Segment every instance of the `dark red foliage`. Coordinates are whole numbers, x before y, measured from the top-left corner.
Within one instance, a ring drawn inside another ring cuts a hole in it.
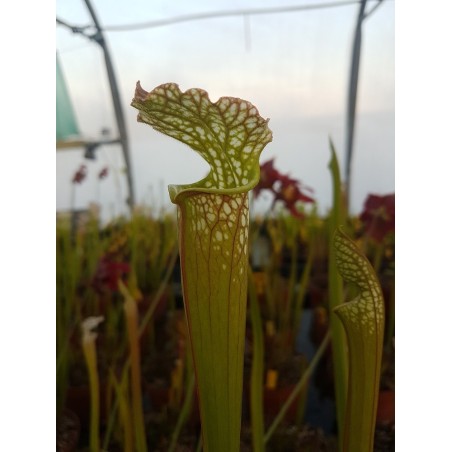
[[[87,173],[87,169],[86,165],[81,164],[79,168],[75,173],[72,179],[72,183],[76,183],[80,184],[86,177]]]
[[[274,167],[274,158],[260,165],[260,178],[259,182],[254,189],[255,196],[258,197],[262,189],[268,189],[272,190],[275,183],[283,177]]]
[[[274,202],[281,200],[284,204],[286,208],[290,211],[293,216],[301,218],[303,215],[297,210],[296,205],[298,202],[307,203],[313,203],[315,199],[303,193],[302,192],[299,187],[299,182],[291,180],[286,183],[282,182],[278,189],[274,191],[275,197]]]
[[[278,199],[283,202],[285,207],[296,217],[300,217],[303,215],[297,210],[296,205],[298,202],[307,203],[311,203],[315,201],[312,197],[302,192],[301,186],[301,182],[292,178],[287,174],[283,174],[274,168],[274,158],[262,164],[260,168],[261,174],[260,180],[254,189],[254,193],[257,198],[262,190],[270,190],[274,196],[273,206]],[[307,187],[303,187],[304,190],[313,191]]]
[[[95,289],[101,291],[107,289],[111,291],[118,291],[118,280],[124,278],[130,271],[130,265],[125,262],[111,260],[107,257],[102,257],[99,262],[92,282]]]
[[[363,223],[365,234],[380,244],[386,236],[395,230],[395,193],[380,196],[382,195],[369,194],[365,202],[364,209],[360,216],[360,219]]]
[[[107,177],[108,175],[108,167],[104,167],[99,173],[98,176],[100,180],[101,180]]]

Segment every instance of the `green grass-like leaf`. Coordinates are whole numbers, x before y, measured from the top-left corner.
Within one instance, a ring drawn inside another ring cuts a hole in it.
[[[359,295],[351,301],[336,307],[334,311],[341,320],[346,332],[349,354],[349,366],[347,402],[342,450],[348,452],[372,452],[373,446],[376,414],[379,390],[379,385],[384,333],[384,303],[381,288],[377,277],[371,265],[365,256],[354,243],[339,229],[334,236],[334,245],[338,270],[344,280],[357,286],[359,290]]]
[[[328,221],[329,258],[328,259],[328,283],[329,309],[331,314],[343,301],[343,284],[336,265],[335,264],[333,243],[336,229],[344,222],[346,215],[341,184],[341,178],[339,164],[337,158],[337,154],[333,142],[330,140],[331,159],[329,165],[332,178],[333,192],[333,206]],[[336,411],[339,441],[342,442],[345,417],[347,390],[347,372],[348,364],[346,352],[346,339],[343,326],[338,318],[332,315],[330,317],[330,328],[332,336],[332,345],[334,372]]]
[[[210,101],[207,93],[200,89],[191,89],[182,93],[177,85],[172,83],[159,86],[149,93],[142,89],[138,82],[132,105],[139,110],[138,121],[149,124],[155,129],[188,145],[205,159],[211,168],[209,174],[203,180],[187,185],[171,185],[169,189],[171,200],[179,206],[179,241],[184,298],[198,386],[202,426],[204,451],[229,452],[239,451],[243,376],[243,361],[247,292],[248,246],[249,216],[248,193],[259,181],[259,155],[272,136],[267,124],[252,104],[241,99],[224,96],[214,103]]]
[[[264,361],[264,340],[262,326],[262,321],[259,304],[252,276],[252,270],[250,266],[249,271],[249,288],[250,310],[250,316],[253,338],[253,348],[250,386],[251,390],[250,399],[250,405],[252,432],[253,452],[261,452],[265,451],[264,440],[264,418],[263,395]]]

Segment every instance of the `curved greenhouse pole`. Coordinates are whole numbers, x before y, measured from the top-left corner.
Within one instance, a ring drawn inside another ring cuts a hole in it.
[[[126,165],[126,173],[129,192],[129,197],[127,203],[131,209],[135,203],[135,193],[134,189],[129,144],[127,130],[123,110],[121,104],[120,95],[111,57],[106,43],[102,29],[90,0],[84,0],[93,21],[95,30],[95,34],[88,34],[85,30],[93,27],[79,27],[71,25],[57,17],[56,22],[70,29],[74,33],[81,34],[87,38],[97,43],[103,50],[106,69],[110,87],[116,121],[119,135],[119,139],[95,142],[87,142],[80,140],[67,143],[66,147],[82,146],[86,147],[87,154],[91,156],[95,148],[102,144],[120,143],[123,151],[124,158]],[[58,147],[62,148],[65,147],[61,142]]]

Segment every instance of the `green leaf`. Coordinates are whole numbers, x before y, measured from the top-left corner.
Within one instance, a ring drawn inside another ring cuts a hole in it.
[[[343,301],[343,283],[336,267],[334,256],[334,247],[331,245],[334,241],[335,232],[339,226],[344,223],[345,214],[345,210],[341,185],[341,176],[335,148],[333,142],[330,140],[331,159],[329,165],[332,178],[333,192],[333,206],[328,219],[328,237],[329,243],[328,276],[328,282],[329,310],[331,314]],[[332,336],[332,345],[334,372],[335,395],[339,442],[342,442],[345,419],[346,402],[347,394],[347,370],[348,364],[346,352],[346,339],[343,326],[338,318],[332,315],[330,317],[330,328]]]
[[[343,441],[343,451],[354,452],[373,451],[373,446],[376,414],[379,391],[379,385],[384,334],[384,303],[381,289],[377,276],[368,260],[355,244],[339,229],[334,236],[334,245],[338,270],[345,281],[352,283],[359,289],[359,295],[351,301],[337,307],[334,311],[343,323],[346,332],[349,354],[349,366],[348,391],[346,413]]]
[[[262,321],[259,304],[253,278],[251,266],[249,268],[249,288],[250,310],[250,318],[252,329],[253,348],[250,384],[251,391],[250,398],[250,407],[252,434],[253,452],[261,452],[265,451],[264,440],[264,416],[263,397],[264,359],[265,350],[264,345],[264,340],[262,328]]]
[[[138,121],[149,124],[155,129],[188,145],[205,159],[211,168],[209,174],[203,180],[187,185],[171,185],[169,189],[171,199],[179,208],[179,241],[184,299],[196,373],[202,425],[204,451],[229,452],[239,451],[243,376],[243,362],[247,293],[248,240],[249,220],[248,193],[259,181],[259,155],[272,136],[267,125],[268,121],[260,117],[256,108],[248,102],[237,98],[223,97],[213,104],[202,89],[191,89],[182,93],[176,84],[164,84],[147,93],[138,83],[132,105],[139,110]]]

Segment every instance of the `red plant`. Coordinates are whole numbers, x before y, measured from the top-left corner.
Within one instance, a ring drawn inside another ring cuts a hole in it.
[[[86,177],[87,173],[87,169],[86,165],[82,164],[79,168],[75,173],[72,179],[72,183],[76,183],[81,184]]]
[[[273,166],[274,158],[260,165],[260,178],[259,182],[253,190],[257,199],[262,189],[268,189],[272,190],[275,183],[283,177]]]
[[[121,279],[130,272],[130,266],[127,262],[115,261],[105,256],[100,259],[92,282],[95,289],[102,291],[103,289],[107,289],[111,291],[118,291],[118,280]]]
[[[107,177],[108,175],[108,167],[104,167],[99,173],[98,176],[99,180],[101,180]]]
[[[292,178],[287,174],[283,174],[274,168],[274,158],[260,165],[261,176],[259,182],[253,190],[256,197],[257,198],[262,190],[268,189],[273,193],[274,197],[272,209],[277,200],[281,200],[294,217],[302,217],[302,213],[297,210],[296,205],[298,202],[307,203],[311,203],[315,200],[310,196],[302,192],[301,182]],[[304,187],[302,188],[308,191],[312,191],[309,187]]]
[[[395,193],[382,196],[381,195],[369,194],[365,202],[364,209],[359,218],[363,223],[365,234],[376,241],[377,243],[381,243],[386,236],[395,230]]]

